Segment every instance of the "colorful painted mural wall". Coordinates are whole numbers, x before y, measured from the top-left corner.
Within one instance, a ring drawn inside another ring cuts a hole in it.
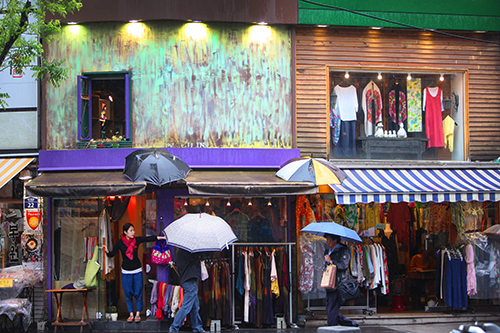
[[[58,88],[47,86],[46,105],[48,124],[46,149],[75,149],[77,145],[77,76],[84,72],[113,71],[132,71],[132,135],[134,147],[221,147],[262,148],[292,148],[292,128],[291,31],[286,26],[261,26],[245,24],[208,23],[191,26],[183,22],[156,22],[133,23],[97,23],[64,27],[59,38],[48,45],[48,56],[66,60],[65,66],[71,66],[68,79]]]

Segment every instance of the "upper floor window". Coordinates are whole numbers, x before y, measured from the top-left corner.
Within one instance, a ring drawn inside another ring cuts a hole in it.
[[[330,112],[329,116],[330,138],[330,159],[380,159],[403,160],[457,160],[461,161],[465,160],[463,104],[460,100],[463,95],[463,76],[459,73],[424,73],[390,72],[331,69],[329,78],[330,88]]]
[[[83,73],[78,78],[78,136],[79,140],[100,140],[121,138],[124,140],[131,140],[131,135],[130,102],[131,98],[130,89],[130,72],[96,72],[92,73]]]

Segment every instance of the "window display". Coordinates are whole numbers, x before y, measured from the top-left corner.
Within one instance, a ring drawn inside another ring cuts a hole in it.
[[[331,138],[330,143],[330,158],[385,159],[412,160],[416,159],[437,160],[463,160],[464,148],[462,144],[463,132],[463,112],[461,107],[451,101],[456,100],[462,88],[463,76],[453,73],[444,75],[433,73],[370,72],[369,70],[356,72],[330,69],[330,110],[329,121]]]

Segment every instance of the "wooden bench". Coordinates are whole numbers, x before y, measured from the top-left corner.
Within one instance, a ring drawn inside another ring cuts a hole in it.
[[[57,314],[56,321],[52,323],[54,326],[54,332],[57,332],[57,327],[61,326],[64,331],[64,326],[80,326],[80,333],[83,331],[83,326],[88,325],[91,331],[92,329],[91,323],[89,319],[87,304],[87,294],[93,290],[85,288],[83,289],[56,289],[46,290],[46,292],[52,292],[55,298],[57,306]],[[81,293],[83,297],[83,302],[82,317],[79,322],[65,322],[62,318],[61,312],[62,300],[62,295],[65,293]],[[87,320],[84,319],[86,314]]]

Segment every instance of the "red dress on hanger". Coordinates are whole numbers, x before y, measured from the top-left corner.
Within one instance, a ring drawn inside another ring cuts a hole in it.
[[[426,137],[429,139],[428,144],[428,148],[432,147],[443,148],[444,146],[444,140],[442,118],[442,90],[438,87],[432,88],[426,87],[425,90],[426,95],[425,96],[426,98],[424,107],[425,113]]]

